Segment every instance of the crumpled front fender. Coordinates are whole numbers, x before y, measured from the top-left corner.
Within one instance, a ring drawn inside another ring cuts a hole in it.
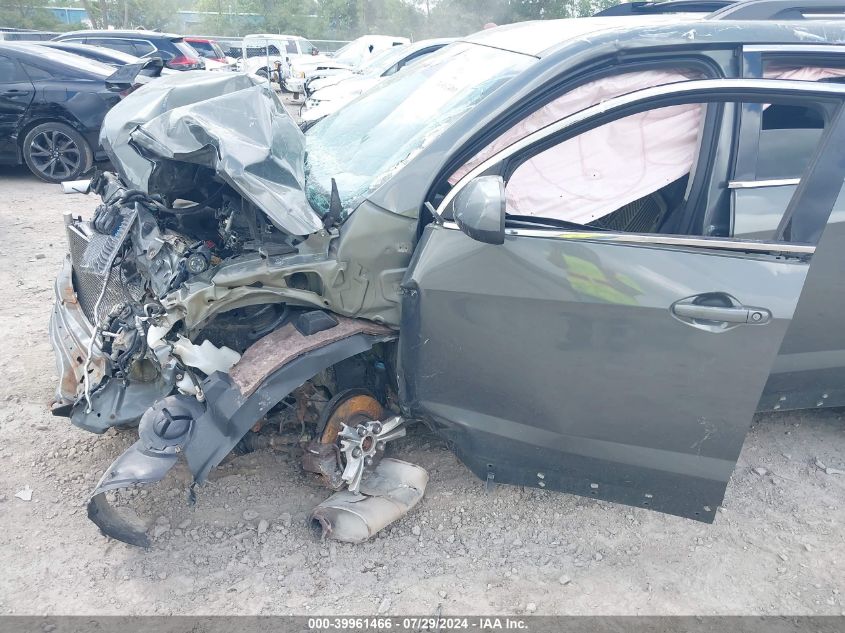
[[[212,469],[219,464],[256,422],[295,389],[320,372],[345,359],[368,350],[375,344],[395,339],[396,333],[388,328],[366,321],[337,317],[338,324],[330,329],[304,336],[291,324],[279,328],[250,347],[228,374],[216,372],[203,382],[204,404],[188,396],[169,396],[160,400],[144,414],[139,425],[139,440],[113,462],[96,487],[88,506],[88,515],[104,534],[130,544],[147,547],[149,542],[144,530],[122,518],[107,502],[106,493],[119,488],[155,483],[162,480],[183,454],[195,483],[203,483]]]

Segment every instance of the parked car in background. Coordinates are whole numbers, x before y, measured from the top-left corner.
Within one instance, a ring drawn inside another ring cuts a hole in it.
[[[97,46],[72,42],[58,41],[39,41],[32,44],[59,50],[60,50],[111,66],[115,68],[140,61],[139,57],[113,49]]]
[[[59,34],[54,32],[12,28],[0,28],[0,42],[7,41],[34,41],[49,40]]]
[[[310,59],[306,57],[292,58],[281,81],[282,89],[297,95],[305,91],[305,82],[312,76],[327,76],[338,73],[348,72],[361,65],[371,56],[385,49],[408,44],[410,40],[404,37],[377,35],[365,35],[345,45],[330,57],[315,57]]]
[[[122,98],[119,94],[106,89],[106,79],[116,71],[113,67],[66,52],[32,43],[16,43],[0,42],[0,164],[26,164],[33,174],[49,183],[76,179],[91,169],[94,160],[106,158],[98,148],[99,132],[105,113]]]
[[[232,60],[228,58],[221,46],[215,40],[207,38],[191,37],[185,37],[184,41],[194,48],[206,62],[207,67],[209,61],[217,64],[221,64],[228,69],[233,70],[235,66]],[[213,68],[206,68],[212,70]]]
[[[433,51],[452,41],[453,37],[420,41],[378,49],[363,59],[361,63],[351,68],[327,68],[311,73],[306,80],[304,92],[306,96],[356,74],[369,75],[373,74],[389,76],[414,59]]]
[[[198,52],[185,42],[183,37],[178,35],[138,30],[88,30],[70,32],[59,35],[53,40],[100,46],[120,51],[141,58],[160,57],[164,62],[166,68],[183,71],[205,69],[206,65]]]
[[[289,65],[303,59],[319,61],[328,59],[325,55],[321,55],[318,49],[308,40],[300,36],[277,34],[250,34],[243,38],[240,70],[274,80],[281,83],[277,68],[283,67],[282,75],[289,74]]]
[[[393,47],[374,54],[367,60],[353,71],[307,80],[306,85],[306,94],[310,93],[301,113],[302,129],[306,129],[322,118],[336,111],[386,78],[393,75],[409,65],[442,48],[454,40],[450,38],[423,40],[409,44]]]
[[[227,58],[234,60],[240,59],[242,55],[242,38],[220,37],[214,37],[215,40],[224,52]]]

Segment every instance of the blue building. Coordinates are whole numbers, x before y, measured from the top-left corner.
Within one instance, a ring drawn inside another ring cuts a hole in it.
[[[202,24],[214,24],[219,20],[221,26],[228,26],[228,30],[242,33],[253,32],[260,29],[264,21],[264,17],[256,13],[234,12],[229,11],[219,12],[206,12],[182,10],[177,12],[177,19],[176,30],[180,33],[186,34],[195,33],[200,29]],[[59,7],[52,6],[43,8],[51,13],[59,22],[70,25],[83,25],[90,26],[90,21],[84,8],[78,7]]]

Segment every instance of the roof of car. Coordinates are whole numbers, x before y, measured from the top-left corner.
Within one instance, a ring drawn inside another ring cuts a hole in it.
[[[26,41],[16,42],[0,41],[0,49],[8,52],[15,51],[36,59],[49,55],[50,63],[64,64],[87,73],[98,75],[104,78],[114,73],[114,68],[95,60],[83,57],[60,49],[42,45],[35,41]]]
[[[418,40],[405,45],[403,45],[407,50],[424,48],[437,45],[446,45],[455,41],[456,41],[456,38],[431,38],[433,39]]]
[[[792,21],[770,20],[727,20],[703,19],[699,16],[683,15],[678,21],[642,21],[638,18],[623,18],[628,27],[606,29],[566,38],[540,52],[539,57],[543,58],[555,56],[566,51],[587,47],[591,49],[611,46],[617,50],[631,50],[660,47],[685,47],[740,46],[744,44],[799,44],[819,46],[837,46],[841,51],[845,37],[845,20],[804,20]],[[636,19],[636,26],[631,25]]]
[[[603,31],[623,28],[628,29],[636,27],[680,23],[698,17],[684,14],[655,15],[614,17],[594,17],[528,21],[505,25],[477,32],[461,40],[538,57],[545,51],[576,38]]]
[[[406,43],[410,42],[409,38],[403,36],[399,36],[375,34],[367,34],[352,40],[352,42],[367,41],[374,42],[397,41],[402,41]]]
[[[162,38],[170,39],[177,38],[182,38],[182,36],[177,34],[153,31],[128,29],[122,30],[102,30],[93,29],[85,30],[73,31],[61,34],[57,39],[62,37],[84,35],[84,36],[95,35],[99,37],[129,37]]]
[[[243,39],[305,39],[304,37],[295,35],[277,34],[272,34],[260,33],[258,34],[250,34],[246,35]]]
[[[130,63],[139,59],[138,57],[124,52],[102,46],[65,41],[50,41],[36,41],[32,43],[38,46],[57,49],[80,54],[85,57],[87,53],[94,53],[101,56]]]

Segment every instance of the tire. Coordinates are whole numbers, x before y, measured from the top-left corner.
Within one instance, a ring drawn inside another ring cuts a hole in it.
[[[93,164],[93,152],[87,141],[72,126],[59,122],[48,122],[36,126],[27,133],[22,144],[22,152],[26,165],[34,175],[46,182],[57,183],[78,178],[90,170]]]

